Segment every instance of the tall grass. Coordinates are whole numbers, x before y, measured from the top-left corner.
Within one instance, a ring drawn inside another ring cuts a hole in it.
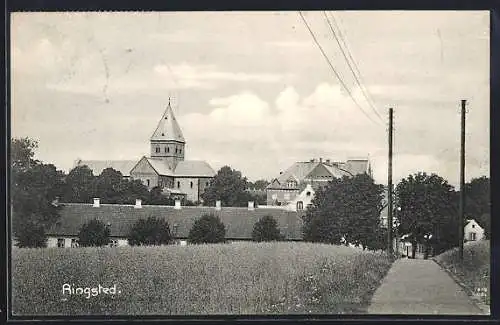
[[[320,244],[279,242],[275,243],[242,243],[186,246],[92,248],[64,249],[57,248],[35,249],[13,249],[13,312],[17,315],[84,315],[88,314],[141,315],[156,314],[171,315],[230,314],[363,313],[372,294],[392,263],[385,255],[367,252],[347,247]],[[63,283],[84,287],[117,285],[120,295],[100,295],[87,299],[82,295],[62,295]]]
[[[490,301],[490,240],[483,240],[485,241],[469,242],[464,245],[464,253],[463,262],[460,261],[459,256],[458,247],[445,252],[435,257],[435,260],[441,265],[456,275],[470,290],[475,295],[481,297],[483,302],[489,305]]]

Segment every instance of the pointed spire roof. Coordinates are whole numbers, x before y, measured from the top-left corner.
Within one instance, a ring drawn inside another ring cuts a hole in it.
[[[175,117],[172,109],[170,103],[170,98],[169,103],[159,123],[150,140],[173,140],[183,142],[185,142],[181,129]]]

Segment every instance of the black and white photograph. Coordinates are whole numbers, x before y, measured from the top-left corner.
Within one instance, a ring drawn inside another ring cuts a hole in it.
[[[9,222],[10,312],[13,317],[155,316],[167,317],[299,315],[490,315],[490,11],[471,10],[380,10],[288,10],[280,11],[138,11],[10,12],[9,179]]]

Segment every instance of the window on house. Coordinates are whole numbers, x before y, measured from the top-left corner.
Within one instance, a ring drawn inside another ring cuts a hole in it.
[[[193,188],[193,182],[190,182],[190,187]]]
[[[148,178],[146,181],[147,183],[148,188],[150,185],[150,181]]]
[[[178,152],[178,148],[176,148],[175,151],[176,155]]]
[[[117,247],[118,245],[118,240],[114,239],[112,239],[111,241],[110,239],[109,246],[112,247]]]
[[[179,149],[179,153],[182,153],[182,149]]]
[[[302,201],[298,201],[297,204],[297,210],[303,210],[303,203]]]
[[[76,238],[72,238],[71,241],[71,246],[72,248],[80,246],[78,244],[78,240]]]
[[[167,146],[166,151],[168,154],[170,150],[169,151],[169,147],[168,148]]]
[[[165,147],[164,150],[165,154],[167,151],[167,147]]]
[[[206,186],[209,186],[209,182],[206,182]]]
[[[476,233],[472,232],[470,234],[470,239],[471,241],[475,241],[476,239]]]
[[[156,147],[156,153],[159,153],[160,151],[160,147]]]
[[[475,225],[473,223],[472,228],[475,228]]]
[[[65,246],[65,239],[63,238],[58,238],[57,241],[57,247],[60,247],[61,248]]]
[[[177,187],[180,188],[180,182],[178,180],[177,185]]]

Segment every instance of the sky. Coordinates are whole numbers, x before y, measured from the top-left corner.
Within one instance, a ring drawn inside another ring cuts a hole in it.
[[[295,162],[321,158],[342,161],[351,158],[370,158],[376,183],[387,184],[388,126],[388,107],[394,107],[394,150],[393,170],[395,182],[415,172],[437,173],[455,187],[459,182],[460,125],[460,99],[467,99],[466,144],[466,179],[489,175],[490,122],[489,113],[489,13],[485,11],[363,11],[301,12],[334,69],[330,67],[297,11],[280,12],[213,12],[13,13],[11,17],[11,136],[38,139],[37,158],[68,172],[77,160],[134,160],[150,154],[149,139],[170,100],[186,140],[186,160],[206,160],[216,170],[225,165],[241,171],[249,180],[272,179]],[[328,24],[334,27],[337,36],[354,60],[352,67],[360,76],[358,85]]]

